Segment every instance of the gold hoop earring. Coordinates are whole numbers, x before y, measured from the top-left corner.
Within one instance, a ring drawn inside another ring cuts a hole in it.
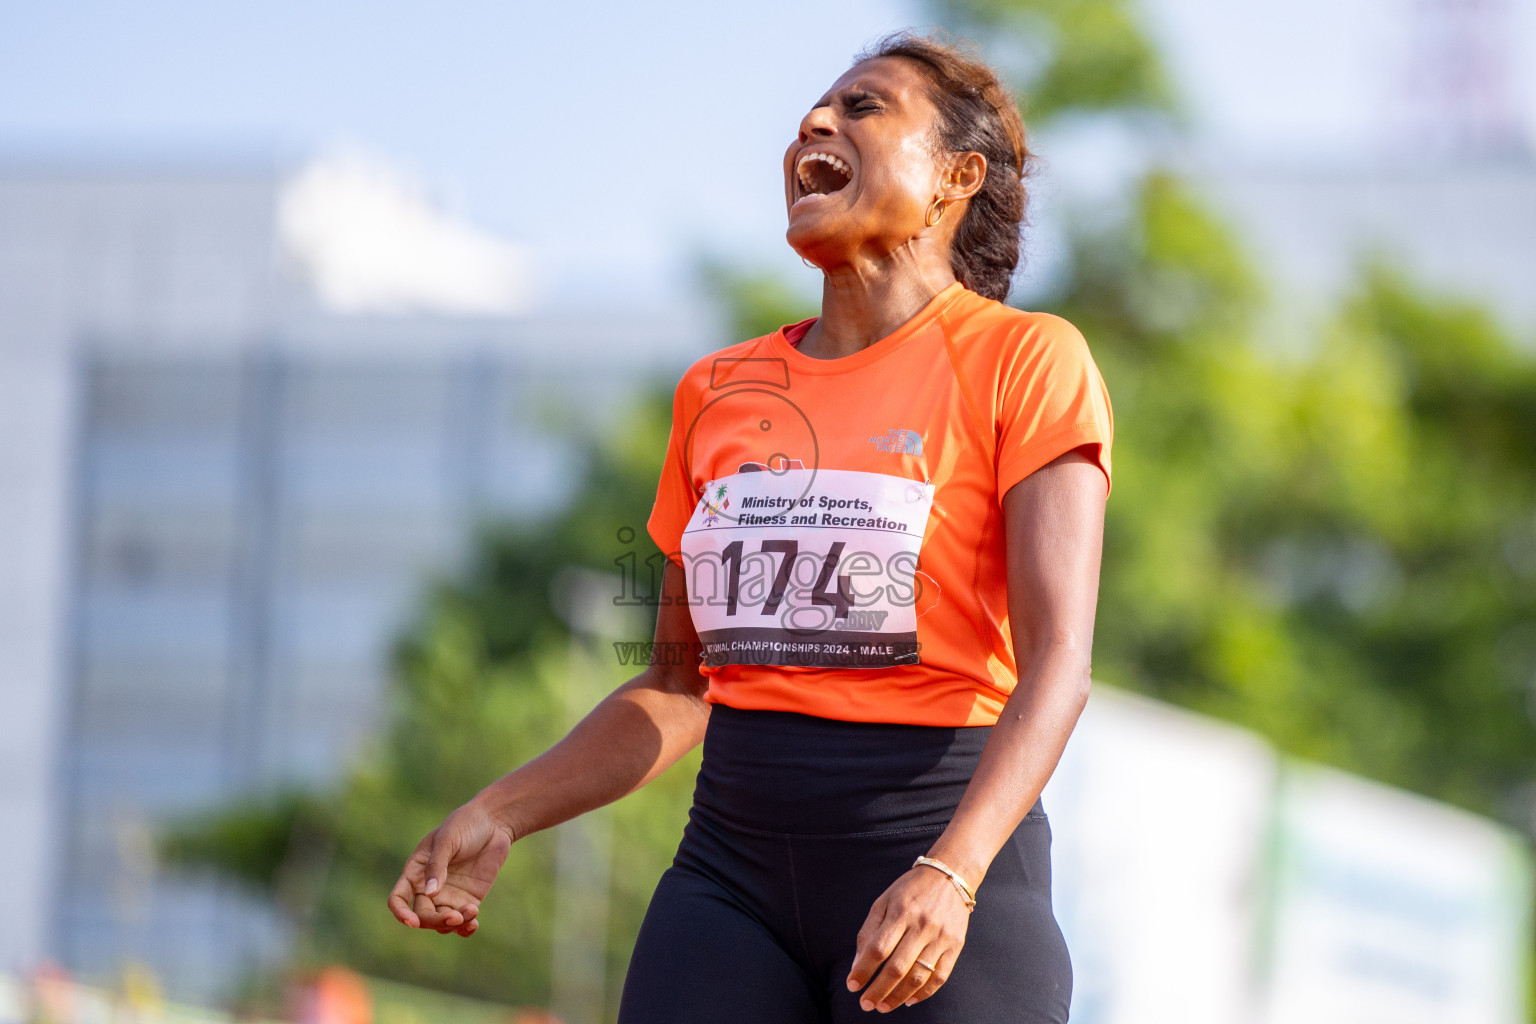
[[[941,197],[936,197],[928,208],[925,217],[925,224],[929,227],[936,226],[942,219],[947,205]],[[937,208],[937,214],[934,213]]]

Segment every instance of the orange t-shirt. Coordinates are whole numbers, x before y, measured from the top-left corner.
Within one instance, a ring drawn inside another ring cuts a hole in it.
[[[705,649],[701,670],[709,679],[708,700],[738,708],[792,711],[830,719],[953,726],[994,724],[1017,679],[1008,620],[1001,498],[1014,484],[1066,452],[1088,444],[1108,479],[1113,426],[1108,393],[1079,331],[1057,316],[1016,310],[953,284],[888,337],[853,355],[835,359],[810,358],[795,347],[813,320],[727,348],[695,362],[675,391],[670,441],[648,529],[655,542],[686,571],[691,615]]]

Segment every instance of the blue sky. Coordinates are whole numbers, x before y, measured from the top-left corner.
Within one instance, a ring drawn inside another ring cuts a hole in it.
[[[336,143],[360,147],[415,171],[434,197],[484,226],[530,244],[566,278],[585,265],[600,279],[620,270],[629,291],[668,287],[683,261],[700,249],[774,256],[783,246],[779,159],[804,110],[868,40],[915,21],[908,9],[882,0],[748,4],[697,2],[634,4],[577,0],[537,4],[452,1],[433,3],[269,0],[258,5],[145,0],[131,4],[68,1],[11,6],[0,35],[0,148],[113,156],[296,160]]]
[[[289,164],[338,144],[361,148],[412,172],[436,200],[477,223],[533,247],[564,302],[596,289],[630,303],[674,292],[697,252],[710,251],[795,272],[799,266],[783,246],[779,158],[803,111],[863,45],[892,29],[925,23],[920,7],[897,0],[785,0],[772,4],[688,1],[642,4],[587,0],[541,3],[267,0],[263,3],[75,0],[27,3],[0,0],[0,154],[82,155],[92,159],[224,160]],[[1259,160],[1346,154],[1390,115],[1404,42],[1392,34],[1410,0],[1290,0],[1145,0],[1148,25],[1164,47],[1200,136],[1222,150]],[[1518,97],[1535,96],[1536,0],[1508,0],[1514,58],[1509,80]]]

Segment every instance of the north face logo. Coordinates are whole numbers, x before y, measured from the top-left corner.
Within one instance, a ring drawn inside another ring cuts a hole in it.
[[[877,451],[908,454],[918,456],[923,455],[923,440],[921,435],[915,431],[903,429],[891,429],[884,435],[870,437],[869,442],[874,445]]]

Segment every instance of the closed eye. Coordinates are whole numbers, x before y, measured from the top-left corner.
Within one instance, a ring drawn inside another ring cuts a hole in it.
[[[844,96],[843,101],[844,108],[855,113],[868,113],[880,109],[880,104],[874,96],[866,93],[855,93]]]

